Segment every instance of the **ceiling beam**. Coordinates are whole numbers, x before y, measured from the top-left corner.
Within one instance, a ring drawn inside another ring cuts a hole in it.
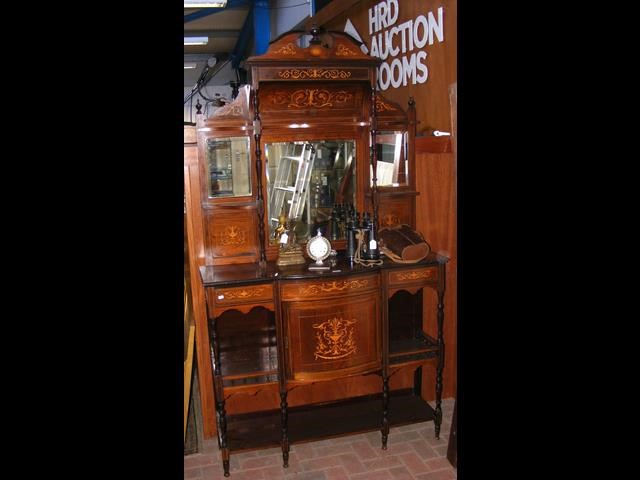
[[[254,34],[254,9],[252,4],[249,9],[249,11],[239,35],[231,55],[232,61],[232,68],[237,69],[241,61],[244,57],[249,40]]]
[[[362,0],[342,0],[339,2],[335,1],[331,2],[306,20],[304,24],[304,30],[308,32],[315,23],[319,28],[320,27],[329,22],[342,13],[354,5],[360,2]]]
[[[270,35],[270,14],[269,5],[266,0],[256,0],[254,3],[253,13],[254,21],[254,26],[253,31],[254,35],[254,50],[256,55],[263,55],[267,50],[269,45]]]
[[[215,13],[223,9],[217,8],[202,8],[195,12],[188,14],[184,15],[184,23],[186,23],[208,16]]]

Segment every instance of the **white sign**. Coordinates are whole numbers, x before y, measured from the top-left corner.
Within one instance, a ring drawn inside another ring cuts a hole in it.
[[[368,10],[368,22],[370,41],[369,54],[383,60],[378,70],[378,89],[387,90],[390,86],[394,88],[405,86],[410,82],[414,84],[423,83],[427,81],[429,74],[426,62],[427,52],[423,47],[433,45],[434,41],[444,42],[444,34],[443,7],[438,8],[435,15],[430,11],[426,15],[420,14],[416,18],[397,24],[399,13],[398,0],[383,0]],[[344,30],[355,37],[360,38],[351,23],[348,19]]]

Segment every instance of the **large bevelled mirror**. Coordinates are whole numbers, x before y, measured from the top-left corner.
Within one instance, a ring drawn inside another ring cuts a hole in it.
[[[356,149],[354,140],[315,140],[311,141],[275,142],[265,144],[269,236],[271,244],[277,242],[275,233],[280,217],[284,216],[291,227],[295,229],[298,241],[303,241],[320,229],[325,236],[335,239],[344,238],[342,218],[349,207],[356,204]]]

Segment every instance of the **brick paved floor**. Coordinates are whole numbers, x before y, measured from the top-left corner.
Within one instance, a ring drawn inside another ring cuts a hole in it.
[[[387,451],[382,451],[380,432],[372,432],[312,442],[291,445],[289,468],[282,468],[282,456],[280,448],[275,448],[230,454],[230,480],[423,480],[449,480],[457,478],[456,471],[446,458],[446,454],[454,402],[454,398],[442,400],[443,418],[440,439],[436,440],[434,434],[434,425],[432,421],[390,428]],[[216,438],[206,441],[200,453],[184,456],[184,479],[205,480],[224,480],[223,469]]]

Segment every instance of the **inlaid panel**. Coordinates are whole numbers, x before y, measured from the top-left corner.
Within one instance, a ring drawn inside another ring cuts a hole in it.
[[[314,115],[327,116],[352,115],[360,115],[364,99],[363,89],[361,85],[338,83],[334,84],[307,82],[294,88],[290,85],[280,84],[266,84],[259,91],[261,114],[285,114],[293,117],[306,115],[313,110]]]
[[[415,197],[410,195],[396,196],[387,196],[379,195],[380,202],[378,212],[378,219],[380,228],[388,227],[401,224],[407,224],[411,226],[415,226],[415,215],[414,211]]]
[[[246,303],[246,302],[253,303],[272,300],[273,296],[273,288],[272,284],[261,284],[255,285],[225,288],[216,288],[212,290],[213,301],[214,305],[219,306]]]
[[[423,267],[421,268],[415,268],[403,270],[394,270],[389,272],[389,285],[393,286],[426,283],[435,283],[437,280],[437,267]]]
[[[352,293],[361,293],[373,289],[377,290],[379,285],[379,277],[376,273],[375,275],[365,275],[342,278],[334,278],[320,279],[283,283],[281,287],[282,300],[311,300],[327,298],[328,299],[345,295]]]
[[[256,227],[256,214],[252,209],[240,210],[216,209],[206,211],[205,217],[206,231],[206,241],[207,253],[212,259],[215,264],[240,263],[256,261],[259,254]]]
[[[272,67],[264,68],[259,71],[259,80],[262,82],[286,82],[309,81],[338,82],[336,81],[360,81],[369,82],[372,74],[368,68],[360,67],[310,67],[299,66],[295,67]],[[346,49],[341,51],[346,53]],[[267,83],[262,84],[264,87]]]
[[[287,358],[288,379],[304,381],[345,376],[371,371],[381,367],[381,335],[378,291],[366,294],[338,296],[334,301],[284,302]]]

